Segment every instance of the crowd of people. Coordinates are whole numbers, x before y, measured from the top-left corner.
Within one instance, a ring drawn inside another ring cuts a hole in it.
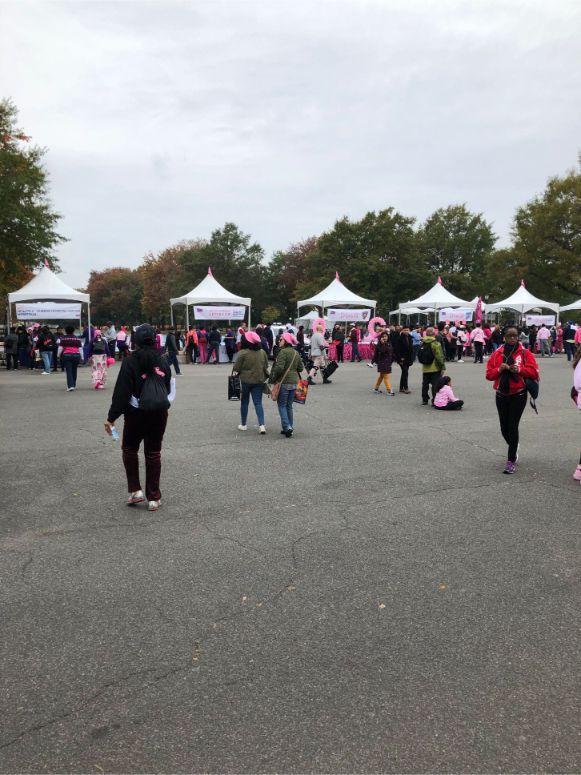
[[[79,365],[90,363],[93,388],[105,389],[108,368],[118,359],[121,363],[105,428],[113,434],[115,421],[122,413],[125,417],[122,447],[129,488],[130,506],[147,500],[152,511],[159,507],[160,497],[161,446],[174,385],[171,369],[180,376],[179,354],[183,351],[187,364],[220,364],[221,346],[240,384],[240,431],[247,431],[249,406],[252,399],[260,434],[266,434],[263,398],[270,395],[276,402],[281,424],[281,434],[291,439],[294,431],[293,407],[299,386],[305,392],[320,374],[323,384],[331,384],[330,374],[337,365],[327,357],[332,345],[338,363],[343,361],[345,342],[351,343],[351,360],[362,360],[358,350],[365,331],[361,327],[336,325],[330,332],[318,323],[313,332],[306,332],[303,326],[258,324],[251,331],[245,324],[222,331],[216,326],[191,325],[184,333],[171,326],[162,331],[146,324],[137,327],[108,323],[100,327],[86,327],[78,333],[72,325],[52,330],[46,325],[12,328],[5,338],[6,367],[10,370],[38,368],[43,376],[60,370],[66,373],[66,390],[75,391]],[[486,364],[486,379],[493,383],[501,433],[508,448],[504,474],[516,473],[519,454],[519,424],[529,399],[534,411],[540,378],[536,356],[550,358],[563,351],[575,369],[571,397],[581,410],[581,327],[569,322],[563,324],[528,328],[480,323],[471,325],[439,323],[435,326],[377,325],[369,367],[376,367],[377,375],[370,389],[376,394],[395,395],[392,368],[399,367],[399,394],[409,395],[409,369],[417,362],[422,372],[421,389],[422,405],[441,411],[461,411],[466,404],[453,391],[451,377],[446,373],[447,363],[472,359],[475,364]],[[140,488],[137,452],[143,440],[146,462],[146,494]],[[573,477],[581,483],[581,455]]]

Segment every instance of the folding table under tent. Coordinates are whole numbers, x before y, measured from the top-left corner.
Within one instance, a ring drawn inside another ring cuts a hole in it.
[[[526,289],[524,280],[521,280],[520,286],[512,295],[501,301],[487,304],[487,312],[497,311],[504,309],[511,309],[520,313],[522,318],[527,311],[538,308],[544,308],[552,310],[557,313],[558,319],[560,308],[560,304],[544,301],[534,296]]]
[[[435,314],[439,310],[445,308],[455,308],[459,307],[469,309],[475,309],[477,305],[477,301],[465,301],[455,296],[443,286],[441,278],[439,276],[437,283],[428,291],[421,296],[415,299],[399,305],[402,314],[405,314],[408,309],[413,308],[424,308],[425,312],[429,307]]]
[[[12,303],[25,302],[40,302],[44,301],[57,302],[79,302],[87,304],[88,331],[91,326],[90,303],[90,295],[75,290],[62,281],[46,264],[39,271],[27,284],[17,291],[8,294],[8,317],[10,326],[12,321],[11,308]]]
[[[194,288],[188,293],[180,297],[170,299],[170,309],[172,325],[173,325],[173,306],[177,304],[184,304],[186,307],[186,324],[189,330],[189,306],[196,304],[203,305],[210,304],[208,305],[243,306],[248,307],[248,325],[250,328],[251,304],[251,298],[236,296],[219,284],[213,275],[210,266],[206,277]]]
[[[309,299],[304,300],[297,302],[297,315],[301,307],[310,305],[322,308],[322,316],[325,317],[325,309],[337,305],[347,307],[356,305],[373,308],[373,317],[375,316],[376,300],[372,300],[364,298],[352,292],[340,281],[337,271],[334,280],[324,289]]]
[[[581,310],[581,299],[578,300],[568,305],[563,306],[559,307],[561,312],[573,310]]]
[[[309,329],[311,326],[313,321],[321,318],[319,312],[315,310],[310,312],[303,315],[295,320],[295,325],[305,325],[305,323]],[[327,325],[332,325],[331,321],[327,318],[325,318]]]

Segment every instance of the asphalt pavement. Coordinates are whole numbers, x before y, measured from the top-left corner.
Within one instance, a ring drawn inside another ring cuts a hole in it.
[[[581,446],[581,418],[568,397],[573,372],[561,357],[543,361],[538,417],[527,407],[521,426],[521,464],[515,477],[501,474],[507,451],[499,432],[492,386],[484,380],[484,367],[470,363],[450,365],[454,391],[467,402],[462,413],[444,413],[420,406],[418,364],[411,369],[411,395],[377,396],[369,391],[375,373],[364,364],[343,364],[329,385],[312,388],[305,407],[296,407],[295,438],[282,437],[274,405],[267,406],[267,436],[259,436],[251,407],[248,433],[237,432],[239,405],[226,400],[227,366],[184,366],[164,443],[161,510],[125,507],[126,489],[119,447],[102,431],[117,365],[104,392],[91,391],[89,369],[80,370],[78,391],[67,394],[63,375],[0,372],[2,503],[0,519],[0,772],[184,772],[245,773],[580,772],[581,487],[571,477]]]

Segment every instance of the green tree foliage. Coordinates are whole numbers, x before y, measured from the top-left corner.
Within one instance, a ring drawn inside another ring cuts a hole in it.
[[[243,233],[234,223],[226,223],[223,228],[213,232],[209,241],[185,251],[180,256],[182,293],[187,292],[203,279],[210,267],[219,283],[236,295],[252,298],[252,312],[254,319],[268,301],[265,292],[265,282],[264,251],[258,243],[252,242],[250,236]]]
[[[183,275],[182,262],[187,255],[206,245],[204,241],[188,241],[168,248],[162,251],[156,256],[151,253],[145,257],[141,267],[141,276],[143,284],[143,292],[142,305],[145,318],[154,323],[163,324],[170,321],[170,299],[182,294],[191,287],[186,288],[186,281]],[[185,314],[183,306],[175,306],[174,311],[174,319],[185,319]]]
[[[308,297],[327,285],[338,271],[350,289],[367,298],[375,298],[378,302],[378,311],[386,315],[398,301],[408,300],[424,290],[429,280],[429,274],[418,259],[416,247],[416,236],[413,228],[414,219],[402,215],[392,208],[376,212],[369,212],[359,221],[353,222],[346,217],[336,222],[332,230],[320,236],[314,250],[308,255],[305,276],[309,278],[299,284],[295,294],[303,298]]]
[[[311,237],[300,242],[293,244],[285,251],[277,251],[273,256],[266,269],[266,288],[267,298],[278,306],[284,311],[285,316],[295,317],[296,312],[297,288],[307,280],[308,260],[316,247],[317,237]]]
[[[432,278],[440,276],[446,288],[462,298],[472,298],[475,294],[484,292],[483,285],[486,265],[492,254],[496,240],[491,224],[487,223],[482,214],[471,213],[464,205],[452,205],[435,211],[420,228],[417,234],[419,258],[428,269]]]
[[[269,305],[263,309],[261,313],[261,318],[264,323],[279,321],[281,320],[281,308],[277,306],[273,305]]]
[[[43,149],[30,145],[30,139],[16,126],[17,110],[11,100],[1,100],[0,105],[0,284],[9,286],[12,291],[28,273],[46,260],[53,269],[57,266],[53,251],[55,246],[65,240],[56,230],[60,216],[53,211],[48,200],[48,176],[42,165]]]
[[[91,272],[86,291],[91,295],[91,305],[92,319],[98,326],[110,321],[118,324],[127,323],[135,324],[143,320],[141,302],[143,291],[143,286],[141,269],[134,270],[122,267],[117,267]]]
[[[553,301],[569,302],[581,297],[581,174],[572,172],[563,177],[554,177],[549,180],[545,192],[517,210],[514,221],[513,233],[515,262],[518,268],[517,279],[524,278],[528,289],[537,296]]]

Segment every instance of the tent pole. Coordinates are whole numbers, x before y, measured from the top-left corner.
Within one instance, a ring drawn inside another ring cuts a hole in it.
[[[251,325],[251,307],[249,304],[248,309],[248,328],[250,331]]]
[[[189,323],[189,305],[186,301],[186,329],[188,332],[190,328]]]
[[[171,326],[173,330],[174,324],[173,311],[173,307],[170,302],[170,314]]]

